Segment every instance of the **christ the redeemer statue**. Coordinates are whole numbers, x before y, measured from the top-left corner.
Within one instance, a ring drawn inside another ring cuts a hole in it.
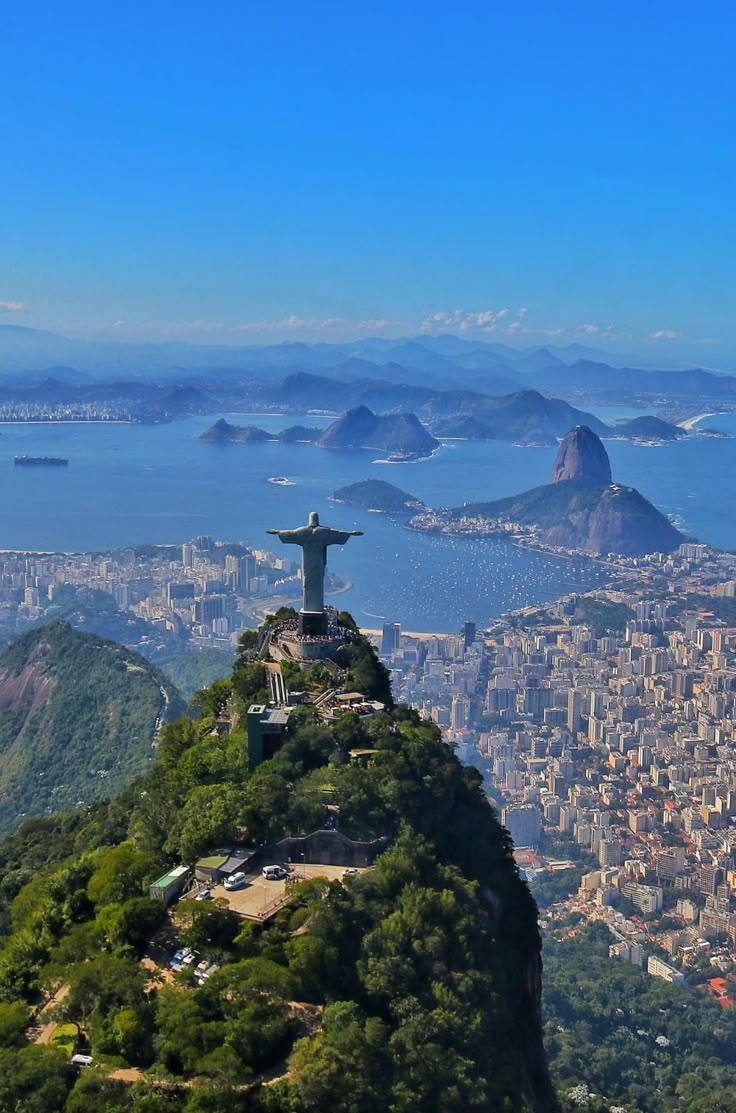
[[[278,536],[282,543],[300,545],[302,550],[303,605],[300,614],[299,630],[303,635],[320,635],[326,632],[326,616],[324,610],[324,576],[327,559],[327,547],[335,544],[344,545],[350,537],[362,535],[363,531],[341,531],[320,524],[318,512],[310,512],[308,524],[296,528],[283,530],[269,529],[266,533]]]

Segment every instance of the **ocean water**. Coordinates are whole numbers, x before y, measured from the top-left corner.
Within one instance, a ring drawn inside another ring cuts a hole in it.
[[[369,450],[320,450],[311,445],[249,444],[207,444],[197,438],[214,421],[210,415],[159,426],[116,424],[5,424],[0,427],[0,549],[100,550],[137,543],[178,543],[203,533],[267,548],[280,546],[264,530],[296,526],[313,510],[338,528],[363,529],[366,535],[329,552],[330,567],[354,587],[338,599],[365,627],[388,619],[414,630],[454,630],[469,616],[483,623],[502,611],[598,584],[601,574],[592,562],[561,559],[523,550],[508,541],[441,538],[412,533],[381,515],[362,512],[330,501],[336,487],[368,478],[386,479],[436,507],[501,497],[547,481],[554,449],[523,449],[501,442],[446,442],[430,461],[390,465],[378,463],[382,453]],[[689,533],[715,545],[736,548],[736,493],[731,480],[736,462],[736,441],[692,436],[679,443],[653,448],[608,441],[614,478],[638,488]],[[232,421],[276,430],[292,424],[325,425],[330,419],[305,416],[248,416],[226,415]],[[15,468],[12,457],[20,453],[68,456],[69,468]],[[736,415],[704,422],[736,434]],[[293,486],[283,487],[267,482],[276,475],[291,478]],[[609,409],[597,411],[604,419],[614,417]]]

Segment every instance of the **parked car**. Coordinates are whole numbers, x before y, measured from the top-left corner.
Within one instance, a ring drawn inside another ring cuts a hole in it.
[[[198,892],[195,898],[196,901],[206,901],[212,899],[212,894],[209,888],[205,888]]]
[[[184,964],[192,953],[191,948],[181,948],[174,953],[168,964],[170,969],[176,973],[180,972],[183,968]]]
[[[206,962],[201,964],[197,969],[198,972],[201,966],[205,966],[205,969],[198,973],[195,970],[195,979],[198,985],[203,986],[212,975],[218,971],[219,967],[216,963],[208,964]]]
[[[359,876],[359,870],[353,867],[344,869],[341,875],[343,879],[351,877]]]
[[[268,865],[263,867],[262,872],[263,877],[268,880],[282,880],[288,876],[288,871],[283,866],[277,865]]]
[[[236,872],[225,879],[224,884],[224,890],[231,891],[239,889],[245,886],[247,882],[247,878],[245,872]]]

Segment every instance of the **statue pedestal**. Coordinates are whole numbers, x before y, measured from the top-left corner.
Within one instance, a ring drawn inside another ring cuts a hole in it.
[[[301,610],[298,617],[298,632],[301,637],[324,637],[327,633],[327,614],[323,611],[314,611],[312,612]]]

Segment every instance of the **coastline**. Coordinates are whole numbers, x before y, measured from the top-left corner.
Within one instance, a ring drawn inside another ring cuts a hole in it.
[[[273,596],[266,599],[255,600],[242,609],[241,613],[251,619],[258,625],[263,622],[267,614],[272,613],[280,607],[301,603],[301,595],[288,594],[281,596]],[[354,584],[350,581],[344,581],[340,587],[324,592],[327,599],[346,593],[352,589]]]
[[[679,427],[687,431],[693,430],[700,422],[709,418],[718,416],[723,411],[716,411],[714,412],[705,412],[686,419],[677,423]]]
[[[126,425],[141,424],[130,419],[114,419],[94,418],[86,419],[82,418],[78,419],[59,419],[55,418],[41,419],[14,419],[4,418],[0,420],[0,425],[5,425],[14,426],[21,425],[25,426],[32,425],[109,425]]]

